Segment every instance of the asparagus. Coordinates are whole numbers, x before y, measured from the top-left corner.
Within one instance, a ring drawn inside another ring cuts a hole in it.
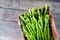
[[[50,35],[49,22],[50,19],[48,14],[49,8],[50,7],[46,6],[44,7],[39,9],[37,8],[33,8],[26,13],[20,16],[22,28],[24,34],[27,39],[28,40],[50,40]]]

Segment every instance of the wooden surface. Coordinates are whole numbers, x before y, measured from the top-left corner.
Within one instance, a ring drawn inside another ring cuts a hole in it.
[[[21,34],[22,34],[20,26],[19,27],[17,20],[18,22],[18,16],[22,14],[27,11],[27,10],[32,8],[33,7],[41,7],[41,6],[46,4],[47,2],[49,4],[50,8],[50,9],[55,20],[57,29],[58,30],[59,38],[60,36],[60,3],[55,2],[43,1],[28,1],[24,0],[26,1],[22,0],[0,0],[0,40],[23,40],[22,36],[23,37]]]

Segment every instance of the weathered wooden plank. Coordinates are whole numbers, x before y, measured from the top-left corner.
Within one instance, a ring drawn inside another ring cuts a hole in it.
[[[54,7],[52,6],[53,2],[40,1],[28,1],[16,0],[1,0],[0,3],[0,7],[5,8],[11,8],[18,9],[22,9],[27,10],[33,7],[39,7],[46,4],[47,3],[51,6],[49,7]]]
[[[0,39],[3,40],[23,40],[23,37],[21,33],[21,29],[18,24],[19,23],[13,22],[1,21],[0,22]],[[58,33],[60,37],[60,29],[58,29]]]
[[[52,14],[55,20],[56,24],[56,25],[60,25],[60,13],[56,12],[58,13],[54,13]]]
[[[4,20],[11,21],[17,21],[18,20],[18,16],[26,12],[27,11],[21,10],[8,9],[0,8],[0,20]],[[52,14],[55,20],[57,25],[60,25],[60,13],[56,12],[56,14],[53,10],[52,13]]]
[[[18,25],[18,23],[14,22],[1,21],[0,22],[0,39],[3,40],[13,40],[11,39],[16,40],[23,40],[23,38],[21,34],[21,29]],[[60,37],[60,29],[58,29],[58,33]]]
[[[56,29],[58,30],[58,35],[60,39],[60,29]]]
[[[19,23],[13,22],[1,21],[0,22],[0,40],[23,40],[23,38],[20,26],[17,24]]]
[[[0,9],[0,20],[3,20],[4,9]]]
[[[18,20],[18,16],[24,13],[25,12],[27,11],[22,11],[9,9],[1,9],[0,7],[0,20],[4,20],[13,21],[17,21]]]
[[[27,12],[23,10],[28,10],[28,9],[31,9],[32,7],[41,7],[42,5],[45,5],[47,3],[49,4],[50,7],[50,10],[53,10],[52,12],[55,12],[55,13],[53,13],[54,18],[56,22],[56,25],[58,30],[58,33],[60,37],[60,27],[59,26],[60,26],[60,16],[59,15],[60,15],[60,11],[59,10],[60,10],[60,5],[59,5],[60,3],[54,3],[54,2],[44,2],[44,1],[42,1],[40,2],[40,1],[34,1],[34,2],[33,1],[30,1],[28,0],[28,1],[24,1],[24,0],[22,1],[22,0],[0,0],[0,20],[5,20],[5,21],[0,21],[0,38],[1,40],[23,40],[22,36],[21,36],[21,30],[16,22],[18,20],[18,16],[24,13],[24,12]],[[56,9],[59,9],[59,10],[55,11]],[[21,10],[21,9],[23,9]],[[55,5],[56,4],[56,5]],[[58,5],[57,5],[58,4]],[[54,10],[53,9],[54,9]],[[59,13],[58,12],[59,12]],[[58,13],[58,14],[57,13]]]

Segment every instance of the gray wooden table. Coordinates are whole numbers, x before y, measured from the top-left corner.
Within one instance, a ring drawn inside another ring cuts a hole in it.
[[[43,1],[26,1],[22,0],[24,1],[20,0],[0,0],[0,40],[23,40],[23,36],[20,34],[22,34],[20,26],[18,24],[17,19],[18,21],[18,16],[22,14],[27,11],[27,10],[32,8],[33,7],[40,7],[46,4],[47,2],[50,7],[50,9],[55,20],[57,29],[58,30],[59,38],[60,36],[60,3],[55,2]]]

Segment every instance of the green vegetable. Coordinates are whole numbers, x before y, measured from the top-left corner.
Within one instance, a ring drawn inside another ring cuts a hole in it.
[[[48,12],[49,14],[49,6],[47,4],[45,7],[39,8],[33,8],[24,14],[20,16],[21,26],[22,24],[22,30],[24,35],[27,39],[28,40],[50,40],[50,33],[49,22],[50,18]]]

